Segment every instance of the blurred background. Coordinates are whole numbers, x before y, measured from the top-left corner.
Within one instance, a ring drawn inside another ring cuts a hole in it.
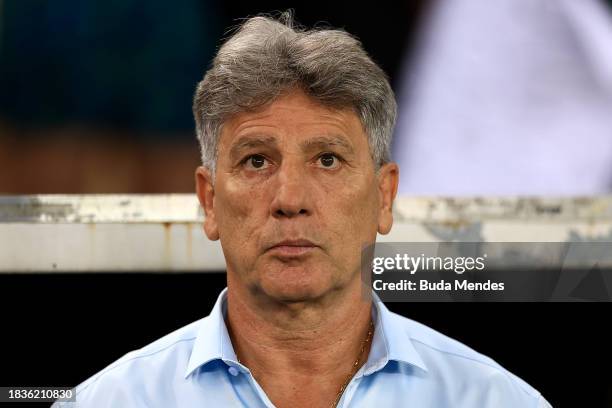
[[[0,0],[0,194],[65,193],[141,193],[194,192],[194,169],[199,163],[199,153],[191,110],[192,97],[197,83],[202,78],[227,30],[238,23],[240,18],[289,8],[287,3],[267,1],[250,2],[244,1],[185,0],[175,4],[157,0],[121,0],[99,1],[62,0]],[[361,38],[366,48],[395,81],[399,73],[399,66],[423,7],[422,1],[371,8],[357,8],[344,3],[303,1],[292,4],[298,21],[306,25],[325,24],[342,27]]]
[[[349,2],[305,2],[185,0],[173,5],[161,0],[84,1],[72,0],[0,0],[0,194],[58,193],[152,193],[193,191],[193,171],[199,161],[190,104],[195,85],[202,77],[225,33],[243,17],[294,7],[297,20],[307,26],[326,24],[346,29],[361,39],[366,49],[389,75],[399,101],[399,118],[394,143],[394,157],[402,168],[400,193],[418,195],[586,195],[610,193],[612,183],[612,0],[477,0],[377,2],[375,7],[359,7]]]

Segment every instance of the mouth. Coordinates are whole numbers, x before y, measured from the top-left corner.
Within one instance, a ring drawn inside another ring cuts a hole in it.
[[[298,257],[302,256],[307,255],[319,247],[310,241],[303,239],[299,239],[297,240],[286,240],[279,242],[268,248],[267,252],[279,257],[287,258]]]

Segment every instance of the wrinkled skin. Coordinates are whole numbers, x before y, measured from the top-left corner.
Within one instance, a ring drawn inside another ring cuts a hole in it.
[[[371,156],[366,135],[358,117],[352,110],[331,109],[318,103],[298,89],[287,92],[259,111],[239,113],[224,123],[218,145],[218,156],[214,183],[209,171],[201,166],[196,171],[197,194],[206,214],[204,230],[210,240],[220,239],[227,264],[228,282],[241,285],[249,292],[285,303],[302,302],[323,297],[353,286],[359,278],[362,247],[375,241],[377,232],[386,234],[392,226],[392,204],[397,188],[399,170],[394,163],[385,164],[377,172]]]

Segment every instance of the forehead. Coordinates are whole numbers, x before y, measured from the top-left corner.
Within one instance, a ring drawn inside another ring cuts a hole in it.
[[[238,140],[243,140],[247,135],[268,136],[272,139],[288,136],[292,139],[331,137],[349,144],[356,149],[367,148],[367,138],[360,120],[356,113],[351,109],[335,109],[323,105],[300,90],[293,90],[283,94],[264,108],[254,112],[242,112],[233,116],[223,124],[219,146],[229,147]]]

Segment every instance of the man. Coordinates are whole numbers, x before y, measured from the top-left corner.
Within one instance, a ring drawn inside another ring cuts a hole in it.
[[[398,183],[398,166],[389,161],[389,148],[396,108],[393,93],[382,70],[366,55],[359,42],[345,32],[333,30],[305,31],[293,28],[289,15],[278,21],[264,17],[250,18],[222,47],[195,93],[194,110],[198,136],[202,147],[203,166],[196,170],[197,195],[205,212],[204,232],[212,240],[220,239],[227,265],[227,284],[210,315],[118,360],[77,388],[77,406],[91,407],[369,407],[373,406],[456,407],[549,407],[537,391],[486,357],[426,327],[388,311],[384,305],[362,296],[360,273],[361,250],[392,227],[392,206]]]

